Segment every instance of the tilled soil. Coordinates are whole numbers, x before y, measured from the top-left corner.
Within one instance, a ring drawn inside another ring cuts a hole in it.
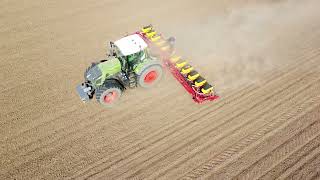
[[[164,0],[157,3],[145,0],[133,1],[94,1],[90,0],[80,1],[49,1],[14,0],[2,2],[0,13],[0,87],[1,91],[0,102],[0,179],[232,179],[318,179],[320,174],[320,21],[319,0],[296,1],[249,1],[245,0],[211,1],[174,1]],[[177,51],[189,60],[214,86],[221,97],[218,101],[195,104],[177,81],[167,72],[160,84],[154,88],[147,90],[140,88],[126,91],[118,105],[110,110],[93,101],[84,105],[79,99],[74,87],[83,81],[83,72],[88,65],[105,57],[107,43],[151,23],[164,35],[177,37]]]

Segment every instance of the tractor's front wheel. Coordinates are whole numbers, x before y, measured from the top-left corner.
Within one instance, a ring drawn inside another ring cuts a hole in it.
[[[143,68],[142,72],[138,77],[138,83],[141,87],[145,88],[149,88],[153,86],[158,83],[161,79],[163,75],[163,69],[161,65],[155,64],[154,65],[150,65]]]
[[[102,86],[97,88],[96,93],[96,98],[99,103],[106,107],[111,107],[118,102],[122,94],[123,89],[121,85],[117,82],[115,82],[111,81],[113,82],[108,82],[103,85]]]

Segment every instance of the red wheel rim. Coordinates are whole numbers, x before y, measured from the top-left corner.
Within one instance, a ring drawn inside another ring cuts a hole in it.
[[[147,83],[151,83],[155,81],[157,79],[158,75],[156,71],[149,71],[151,72],[147,73],[144,79],[144,82]]]
[[[117,96],[117,92],[113,91],[104,96],[104,102],[107,103],[111,103],[115,100]]]

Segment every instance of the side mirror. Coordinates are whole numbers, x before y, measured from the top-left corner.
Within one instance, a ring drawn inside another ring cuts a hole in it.
[[[115,47],[115,46],[114,42],[111,42],[110,40],[110,49],[109,50],[110,52],[108,56],[115,56],[116,55],[114,47]]]

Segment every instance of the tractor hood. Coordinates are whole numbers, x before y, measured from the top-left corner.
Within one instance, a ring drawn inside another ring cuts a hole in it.
[[[98,65],[95,65],[93,66],[87,70],[85,75],[85,79],[91,82],[93,82],[98,79],[98,78],[102,76],[102,72],[99,67]]]
[[[114,57],[111,58],[106,61],[104,61],[98,64],[98,68],[99,67],[101,71],[103,76],[107,77],[111,75],[113,75],[121,71],[121,64],[118,58]]]
[[[88,81],[92,83],[92,85],[96,87],[97,86],[101,85],[105,80],[107,78],[121,71],[121,64],[118,58],[114,57],[110,57],[109,59],[101,61],[100,63],[93,65],[86,71],[85,76],[86,81]]]

